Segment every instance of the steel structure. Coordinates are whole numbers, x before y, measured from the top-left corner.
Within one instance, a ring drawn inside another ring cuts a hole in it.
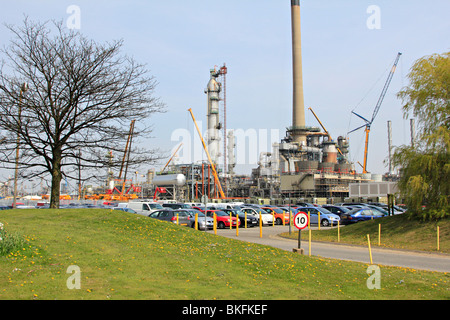
[[[402,53],[399,52],[396,58],[393,66],[389,74],[380,96],[375,107],[371,120],[369,120],[358,114],[353,111],[351,112],[363,120],[365,124],[349,132],[349,134],[362,128],[365,127],[365,148],[364,155],[363,174],[368,173],[367,168],[368,147],[369,139],[370,128],[378,113],[380,108],[388,89],[396,69],[399,60]]]

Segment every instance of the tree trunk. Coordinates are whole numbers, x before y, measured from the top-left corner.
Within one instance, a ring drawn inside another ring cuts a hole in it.
[[[53,161],[52,176],[52,180],[50,198],[50,208],[57,209],[59,209],[60,199],[60,186],[62,178],[61,169],[61,152],[55,152],[54,155]]]

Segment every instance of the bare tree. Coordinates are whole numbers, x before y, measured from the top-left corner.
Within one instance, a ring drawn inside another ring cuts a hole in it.
[[[0,51],[4,55],[0,71],[0,129],[2,133],[1,159],[4,167],[11,169],[17,164],[22,177],[30,179],[37,176],[51,175],[50,208],[59,208],[60,185],[63,178],[77,178],[80,165],[84,172],[91,172],[91,176],[98,176],[100,168],[104,169],[108,165],[120,165],[120,155],[113,163],[105,156],[109,151],[122,155],[132,122],[136,122],[133,134],[134,141],[139,137],[147,137],[151,131],[148,119],[152,113],[164,111],[165,105],[154,94],[156,82],[145,66],[120,53],[123,41],[100,44],[87,39],[78,32],[64,28],[61,22],[43,23],[31,22],[26,18],[22,27],[7,26],[13,35],[10,45]],[[160,157],[158,151],[134,148],[128,161],[129,165],[151,164]],[[20,150],[20,156],[16,162],[16,150]],[[28,90],[22,90],[24,83],[28,84]]]

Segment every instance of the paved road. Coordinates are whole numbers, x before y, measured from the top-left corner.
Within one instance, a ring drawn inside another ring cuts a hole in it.
[[[450,272],[450,255],[443,254],[423,253],[410,251],[379,248],[372,248],[372,259],[374,264],[395,266],[413,268],[411,269],[445,272]],[[217,234],[223,236],[249,242],[267,245],[290,251],[297,247],[298,243],[297,240],[292,240],[279,237],[278,234],[289,231],[289,226],[276,226],[274,227],[263,227],[263,237],[260,239],[259,227],[247,228],[239,228],[239,236],[236,236],[236,230],[223,229],[217,231]],[[369,251],[367,247],[319,242],[311,241],[311,254],[324,257],[361,262],[366,263],[370,263]],[[305,255],[309,254],[308,250],[309,245],[308,241],[302,240],[301,246],[304,250]],[[292,231],[296,230],[293,226]],[[308,232],[307,230],[302,232]]]

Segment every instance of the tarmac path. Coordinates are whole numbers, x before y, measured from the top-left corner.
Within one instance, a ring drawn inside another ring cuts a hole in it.
[[[372,247],[372,264],[403,267],[419,270],[423,270],[443,272],[450,272],[450,255],[446,254],[379,248]],[[239,236],[236,235],[236,229],[221,229],[217,230],[217,235],[254,243],[272,246],[284,250],[291,251],[298,246],[298,241],[280,237],[279,234],[285,232],[289,232],[289,226],[279,226],[271,227],[262,227],[262,239],[260,235],[259,227],[246,228],[239,228]],[[333,243],[325,242],[311,241],[311,255],[319,256],[329,258],[354,261],[370,264],[370,257],[368,247],[362,246]],[[309,241],[301,240],[301,246],[305,255],[309,255]],[[296,231],[295,227],[291,227],[292,232]],[[308,232],[306,228],[303,232]]]

